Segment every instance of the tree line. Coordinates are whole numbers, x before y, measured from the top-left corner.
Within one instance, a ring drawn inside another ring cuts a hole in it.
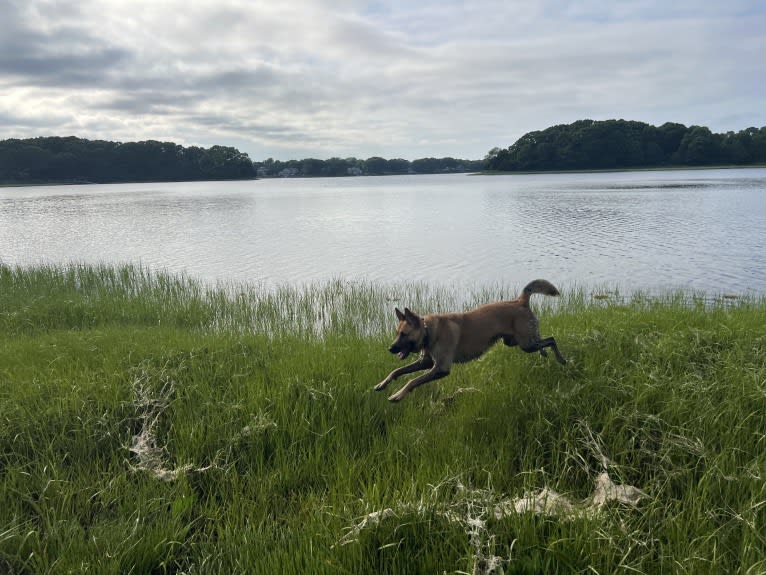
[[[372,157],[365,159],[333,157],[327,160],[312,159],[282,161],[270,159],[254,163],[258,177],[309,177],[414,174],[456,173],[480,171],[485,163],[481,160],[463,160],[450,157],[438,158],[424,158],[411,161],[403,159],[385,159],[381,157]]]
[[[253,162],[248,155],[232,147],[216,146],[205,148],[193,146],[186,147],[170,142],[161,142],[152,140],[126,143],[68,137],[40,137],[28,139],[8,139],[0,141],[0,183],[100,183],[164,181],[226,180],[262,177],[301,177],[441,173],[479,171],[484,162],[443,158],[425,158],[412,161],[372,157],[365,160],[354,158],[307,159],[284,161],[269,159],[262,162]]]
[[[751,127],[738,132],[714,133],[707,127],[667,123],[657,127],[641,122],[621,120],[609,120],[603,121],[582,120],[566,125],[558,125],[525,134],[507,149],[493,148],[484,159],[484,169],[495,171],[540,171],[622,169],[656,167],[766,164],[766,127],[757,128]]]
[[[94,182],[103,183],[157,181],[222,180],[251,178],[255,176],[253,164],[247,154],[239,152],[236,148],[223,146],[201,147],[184,147],[171,142],[145,141],[124,143],[98,140],[93,141],[74,137],[39,137],[30,139],[9,139],[0,141],[0,181],[15,183],[71,182],[75,183]]]
[[[581,120],[571,124],[554,126],[525,134],[508,148],[493,148],[483,160],[464,160],[452,158],[386,159],[379,157],[314,159],[281,161],[272,159],[256,162],[235,148],[224,146],[205,148],[151,140],[126,143],[68,137],[43,137],[0,140],[0,183],[103,183],[157,181],[221,180],[277,177],[305,177],[448,173],[488,171],[538,171],[624,169],[663,167],[766,164],[766,127],[716,134],[706,127],[667,123],[657,127],[642,122],[619,120]]]

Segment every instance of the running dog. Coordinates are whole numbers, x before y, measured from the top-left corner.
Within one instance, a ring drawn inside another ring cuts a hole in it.
[[[561,355],[553,337],[540,339],[537,319],[529,307],[529,299],[532,294],[538,293],[551,296],[559,295],[558,291],[549,281],[538,279],[527,284],[516,300],[491,303],[463,313],[431,314],[421,317],[406,308],[403,313],[396,307],[395,312],[399,321],[396,338],[388,350],[402,361],[412,352],[420,352],[420,357],[415,362],[394,370],[381,382],[373,388],[377,391],[384,390],[389,384],[400,376],[424,370],[428,371],[409,381],[398,391],[389,397],[389,401],[398,402],[409,392],[420,385],[448,376],[453,363],[464,363],[479,357],[501,338],[506,346],[518,346],[526,353],[538,352],[547,357],[546,348],[550,347],[559,363],[565,364],[567,360]]]

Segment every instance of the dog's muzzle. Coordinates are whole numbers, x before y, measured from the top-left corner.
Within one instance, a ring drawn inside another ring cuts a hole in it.
[[[395,342],[389,348],[389,353],[396,354],[399,360],[404,360],[410,353],[413,349],[412,343],[405,346]]]

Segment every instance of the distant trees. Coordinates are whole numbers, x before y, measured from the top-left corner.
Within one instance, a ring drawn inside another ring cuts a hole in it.
[[[122,143],[106,141],[93,141],[72,137],[41,137],[30,139],[11,139],[0,141],[0,181],[24,183],[59,182],[103,182],[209,180],[243,179],[255,177],[255,170],[249,156],[232,147],[214,146],[208,149],[193,146],[187,148],[170,142],[148,141]]]
[[[207,149],[194,146],[186,147],[170,142],[149,141],[131,142],[94,141],[73,137],[42,137],[29,139],[9,139],[0,141],[0,183],[50,183],[174,181],[247,179],[257,177],[309,177],[441,173],[479,171],[483,168],[483,161],[426,158],[413,161],[372,157],[367,160],[335,157],[325,160],[310,158],[299,160],[280,161],[270,158],[262,162],[252,162],[248,155],[232,147],[214,146]]]
[[[337,157],[326,160],[310,159],[281,161],[270,158],[262,162],[255,162],[254,166],[259,177],[294,177],[301,176],[305,177],[369,175],[420,174],[454,173],[478,171],[482,170],[484,163],[480,160],[460,160],[452,158],[426,158],[410,161],[400,158],[390,159],[374,156],[365,160],[352,157],[343,159]]]
[[[43,137],[28,139],[9,139],[0,141],[0,183],[127,182],[249,179],[256,177],[309,177],[476,172],[484,170],[501,171],[526,171],[626,169],[647,167],[766,164],[766,127],[716,134],[706,127],[667,123],[657,127],[642,122],[619,120],[596,121],[582,120],[570,124],[554,126],[525,134],[509,147],[491,149],[483,160],[464,160],[452,158],[388,159],[376,156],[365,159],[333,157],[325,160],[313,158],[284,161],[270,159],[254,163],[247,154],[228,146],[184,147],[174,143],[150,140],[126,143],[65,137]]]
[[[705,127],[666,123],[658,127],[640,122],[620,120],[595,121],[581,120],[571,124],[554,126],[541,131],[528,132],[507,149],[495,148],[490,150],[484,160],[485,169],[500,171],[527,171],[609,169],[670,166],[738,165],[766,163],[766,128],[748,128],[737,133],[715,134]]]

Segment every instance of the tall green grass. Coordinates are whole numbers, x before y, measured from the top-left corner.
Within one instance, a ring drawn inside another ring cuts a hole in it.
[[[272,291],[246,285],[206,286],[187,277],[153,273],[141,267],[80,266],[20,268],[0,264],[0,573],[485,573],[493,565],[513,573],[766,573],[766,299],[705,298],[694,294],[596,294],[583,287],[567,289],[559,300],[535,296],[543,335],[555,335],[569,365],[499,346],[474,363],[456,367],[450,377],[418,389],[395,406],[371,388],[398,363],[385,349],[394,329],[393,307],[405,305],[422,312],[455,309],[511,295],[518,290],[501,286],[464,292],[424,285],[385,286],[341,281]],[[646,494],[637,506],[613,503],[594,513],[541,514],[508,512],[513,499],[548,487],[581,508],[605,469],[615,483],[636,486]]]

